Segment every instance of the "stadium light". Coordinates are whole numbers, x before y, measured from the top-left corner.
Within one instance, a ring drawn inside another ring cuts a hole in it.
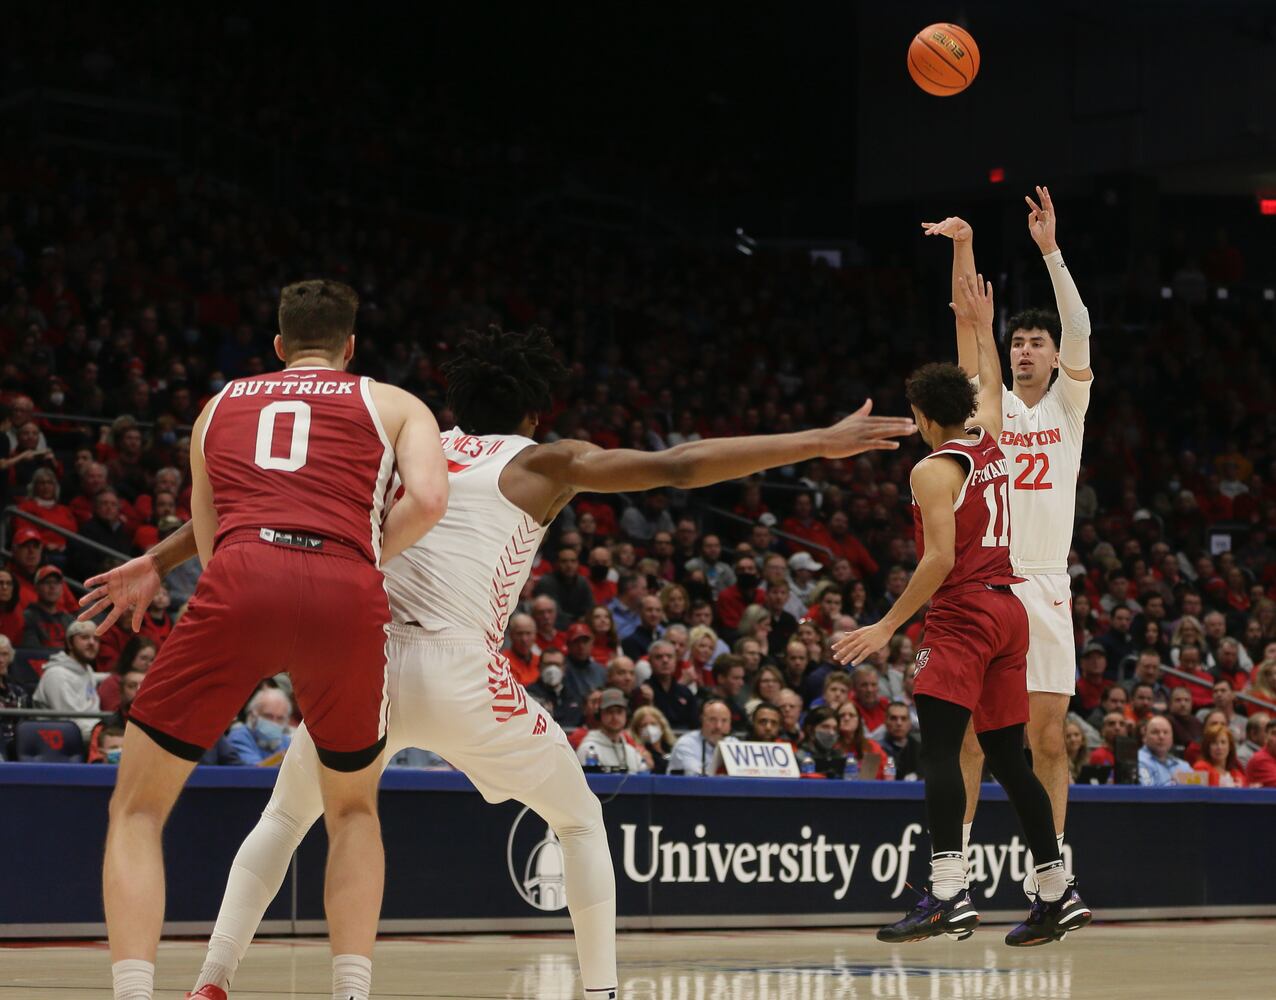
[[[1259,208],[1260,214],[1267,216],[1276,216],[1276,198],[1259,198]]]
[[[1005,178],[1005,171],[1003,167],[992,167],[988,173],[988,179],[991,184],[998,184],[1004,182]]]
[[[1160,292],[1161,298],[1167,300],[1172,298],[1173,296],[1172,288],[1168,286],[1163,286]]]
[[[1229,297],[1228,289],[1224,287],[1219,287],[1216,291],[1216,296],[1218,300],[1223,301],[1227,300]]]

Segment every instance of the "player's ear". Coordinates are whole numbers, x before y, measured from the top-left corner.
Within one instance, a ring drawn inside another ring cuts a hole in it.
[[[353,332],[348,338],[344,349],[343,360],[348,364],[352,359],[355,352],[355,342],[356,338]]]
[[[273,343],[273,347],[277,357],[282,362],[286,363],[287,359],[285,354],[282,336],[277,334],[274,338]]]

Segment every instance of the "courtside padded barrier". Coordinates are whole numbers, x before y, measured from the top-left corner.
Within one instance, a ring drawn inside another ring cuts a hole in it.
[[[590,775],[590,784],[602,800],[617,875],[619,920],[623,929],[870,925],[898,917],[927,876],[928,850],[920,783]],[[1087,899],[1100,919],[1276,916],[1276,868],[1270,862],[1271,831],[1276,829],[1276,790],[1076,786],[1069,814],[1069,855]],[[463,776],[451,773],[392,770],[383,781],[380,804],[389,866],[382,925],[385,932],[557,930],[567,926],[561,849],[544,822],[514,802],[489,807]],[[0,901],[0,937],[101,936],[100,868],[113,768],[105,765],[0,764],[0,838],[23,862],[9,867]],[[262,768],[197,768],[166,832],[169,934],[204,934],[212,927],[233,855],[267,800],[276,772]],[[970,851],[976,903],[987,920],[1019,920],[1027,910],[1020,884],[1028,860],[1013,816],[999,788],[986,785]],[[322,932],[322,878],[326,846],[321,822],[302,844],[288,878],[266,915],[265,934]]]

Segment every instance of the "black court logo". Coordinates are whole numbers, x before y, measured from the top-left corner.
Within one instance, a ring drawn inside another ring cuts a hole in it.
[[[920,673],[925,667],[928,661],[931,651],[929,647],[924,647],[917,650],[915,659],[916,667],[916,673]]]

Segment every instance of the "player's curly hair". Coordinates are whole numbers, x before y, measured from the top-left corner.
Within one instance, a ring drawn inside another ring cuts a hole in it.
[[[1013,315],[1007,320],[1005,342],[1008,344],[1016,331],[1040,329],[1046,332],[1052,340],[1054,348],[1058,350],[1061,344],[1061,322],[1059,316],[1050,310],[1034,308],[1029,308]]]
[[[534,327],[522,334],[491,325],[485,332],[468,331],[442,369],[447,381],[447,399],[458,426],[469,434],[512,434],[527,415],[542,412],[551,406],[554,393],[566,378],[567,370],[556,354],[553,341],[543,327]]]
[[[929,419],[944,427],[952,427],[963,423],[975,412],[977,399],[974,387],[962,368],[950,362],[926,364],[916,370],[906,381],[905,390],[907,400]]]

